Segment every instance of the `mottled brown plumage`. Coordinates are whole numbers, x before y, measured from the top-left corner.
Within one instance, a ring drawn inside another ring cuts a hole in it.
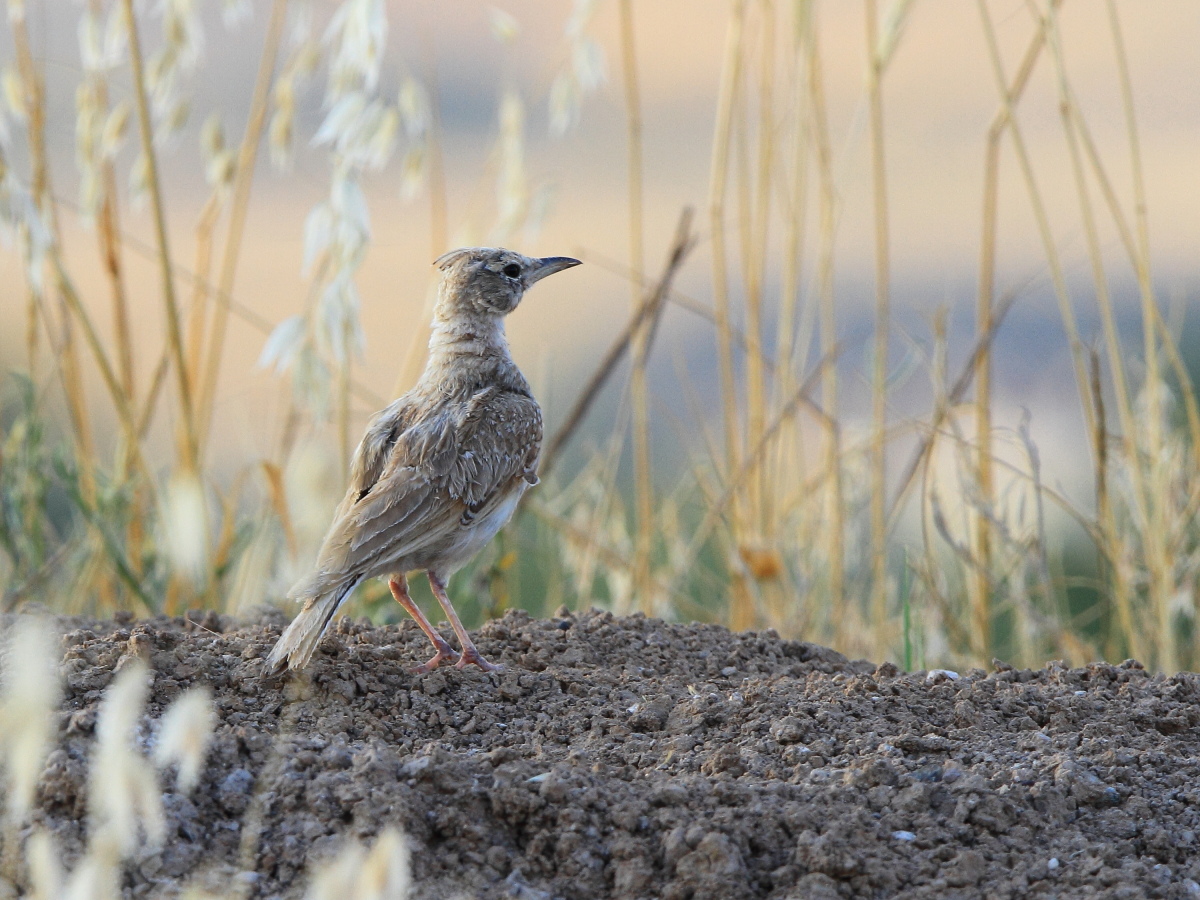
[[[511,516],[523,492],[537,481],[537,466],[542,437],[542,416],[528,384],[511,358],[503,328],[503,317],[516,308],[527,288],[545,276],[580,263],[566,257],[530,258],[504,249],[476,248],[452,251],[435,262],[444,272],[435,309],[428,365],[414,388],[373,417],[354,456],[350,485],[322,545],[314,571],[290,590],[289,596],[305,604],[273,649],[268,661],[272,669],[304,667],[338,608],[363,579],[385,575],[396,599],[413,616],[434,645],[437,654],[420,668],[427,671],[448,658],[457,658],[459,668],[472,662],[487,670],[496,668],[477,652],[446,595],[446,579],[485,545]],[[446,643],[407,595],[406,572],[424,570],[463,647],[461,657]]]

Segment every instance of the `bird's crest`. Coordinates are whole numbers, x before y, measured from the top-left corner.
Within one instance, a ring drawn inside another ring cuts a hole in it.
[[[462,257],[471,255],[476,251],[472,248],[460,248],[445,253],[436,259],[433,264],[438,268],[442,270],[446,270]]]

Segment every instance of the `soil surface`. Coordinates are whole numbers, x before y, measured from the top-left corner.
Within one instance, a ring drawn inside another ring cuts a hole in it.
[[[1200,898],[1200,676],[1151,676],[1136,662],[1024,671],[902,673],[768,633],[734,634],[720,627],[564,611],[547,621],[512,611],[478,631],[480,651],[506,667],[500,674],[446,667],[422,676],[410,672],[430,651],[415,625],[377,627],[341,620],[301,678],[264,679],[262,663],[284,623],[278,612],[242,624],[208,613],[197,623],[176,619],[106,622],[60,619],[66,685],[56,749],[42,777],[35,822],[54,831],[70,864],[81,852],[86,816],[86,774],[99,702],[116,669],[134,655],[148,661],[155,675],[143,731],[149,747],[164,707],[188,686],[208,685],[214,693],[219,725],[198,790],[164,797],[169,837],[163,850],[146,850],[126,867],[126,896],[160,895],[192,882],[249,887],[250,897],[299,897],[310,866],[334,853],[348,835],[368,840],[386,825],[400,824],[411,840],[418,898],[788,898]]]

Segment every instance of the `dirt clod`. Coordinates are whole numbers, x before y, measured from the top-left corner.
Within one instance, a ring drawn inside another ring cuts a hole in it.
[[[185,796],[164,780],[168,841],[127,864],[123,890],[133,898],[189,883],[239,885],[254,897],[299,897],[310,866],[336,852],[346,837],[368,839],[390,824],[401,825],[411,841],[418,896],[585,898],[801,898],[1106,897],[1193,898],[1200,889],[1200,676],[1152,676],[1136,663],[1021,671],[997,662],[988,673],[902,673],[893,665],[850,661],[831,650],[763,634],[563,610],[549,621],[512,611],[478,631],[478,645],[504,672],[410,670],[429,655],[424,638],[413,624],[378,628],[344,619],[321,644],[308,671],[294,678],[265,678],[262,664],[283,624],[277,612],[247,624],[203,612],[175,620],[61,621],[65,689],[57,745],[42,774],[34,825],[53,831],[72,866],[82,850],[86,824],[86,779],[100,701],[116,667],[143,658],[155,673],[143,732],[150,748],[162,710],[185,689],[206,684],[214,694],[218,725],[199,788]]]

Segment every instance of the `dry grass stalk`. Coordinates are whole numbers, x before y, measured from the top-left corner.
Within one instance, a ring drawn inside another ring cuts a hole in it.
[[[980,21],[1000,105],[986,133],[975,333],[968,368],[950,382],[943,359],[935,359],[932,406],[917,419],[890,423],[891,261],[883,99],[910,2],[867,3],[868,76],[864,87],[875,253],[874,359],[869,367],[869,431],[860,442],[849,425],[855,412],[838,357],[838,182],[849,155],[831,139],[821,53],[822,26],[810,1],[733,0],[714,123],[708,206],[713,302],[711,310],[669,292],[680,257],[655,284],[643,272],[640,103],[631,0],[617,7],[624,77],[630,193],[629,268],[638,309],[555,441],[561,445],[623,353],[634,350],[630,391],[596,461],[544,505],[530,530],[545,556],[547,592],[579,604],[606,590],[614,607],[721,618],[741,628],[763,624],[878,656],[898,647],[889,596],[902,511],[919,509],[926,549],[910,561],[914,591],[903,591],[920,652],[989,658],[1000,646],[1026,656],[1103,644],[1108,655],[1134,653],[1163,668],[1188,664],[1200,556],[1192,525],[1200,500],[1193,473],[1200,414],[1184,361],[1155,298],[1142,160],[1128,62],[1115,4],[1106,4],[1131,169],[1130,203],[1120,198],[1108,174],[1111,161],[1088,128],[1063,61],[1057,3],[1028,4],[1030,32],[1015,72],[1005,73],[988,3],[979,0]],[[103,607],[173,608],[195,599],[216,604],[235,581],[237,600],[258,599],[306,539],[284,478],[289,456],[328,403],[346,455],[355,398],[382,405],[355,377],[358,314],[353,279],[371,238],[361,174],[384,163],[401,137],[404,195],[429,181],[431,241],[442,250],[451,231],[436,93],[406,72],[395,103],[378,88],[387,36],[383,0],[352,0],[338,5],[324,46],[308,28],[279,63],[286,0],[274,0],[239,156],[207,129],[206,162],[213,195],[197,221],[194,273],[169,258],[162,196],[147,127],[156,117],[160,134],[181,116],[173,87],[184,67],[157,54],[140,66],[140,48],[86,51],[77,119],[77,160],[86,189],[78,207],[96,226],[114,342],[90,311],[93,287],[80,282],[58,240],[57,209],[45,147],[47,99],[23,17],[14,19],[15,73],[5,78],[29,151],[31,214],[19,225],[29,286],[26,348],[34,371],[50,362],[67,402],[75,461],[63,489],[77,505],[77,533],[24,559],[11,601],[33,596],[52,560],[78,574],[72,583]],[[1044,484],[1029,426],[1008,437],[992,408],[994,337],[1016,294],[1000,299],[999,234],[1006,146],[1030,204],[1064,327],[1093,458],[1096,511],[1070,505]],[[258,147],[268,126],[273,157],[283,158],[295,139],[298,85],[323,56],[330,63],[320,141],[333,160],[330,194],[306,236],[312,279],[307,311],[275,329],[232,297]],[[652,484],[646,357],[667,297],[713,321],[720,394],[719,435],[705,432],[706,411],[673,425],[692,440],[690,474],[665,492]],[[272,333],[266,354],[292,373],[295,390],[274,463],[247,467],[226,490],[203,464],[228,330],[236,319]],[[1016,117],[1041,60],[1058,93],[1077,206],[1071,211],[1086,246],[1104,332],[1104,359],[1090,357],[1082,340],[1042,177]],[[536,223],[537,191],[526,157],[527,98],[511,85],[502,94],[497,142],[467,220],[496,239]],[[146,189],[154,207],[154,241],[148,246],[122,231],[112,158],[128,102],[110,104],[108,73],[126,55],[134,65]],[[1065,506],[1104,559],[1100,597],[1083,619],[1064,603],[1071,580],[1050,546],[1042,503]],[[549,89],[551,120],[565,131],[577,120],[582,96],[603,80],[598,45],[584,34],[591,6],[580,1],[567,27],[568,58]],[[143,254],[158,267],[169,324],[166,347],[136,345],[129,329],[124,253]],[[1138,284],[1146,377],[1136,377],[1108,281],[1116,270],[1101,239],[1108,216]],[[121,432],[113,466],[102,465],[83,384],[94,367]],[[196,427],[171,472],[150,472],[141,450],[165,416]],[[919,447],[890,493],[881,473],[897,441],[916,433]],[[631,429],[635,472],[631,517],[615,486],[627,429]],[[172,318],[173,285],[188,285],[192,306]],[[497,563],[475,582],[515,579],[517,569]],[[796,392],[801,377],[821,380],[819,404]],[[34,490],[21,494],[26,521],[40,511]],[[953,464],[953,482],[939,481],[935,454]],[[944,325],[934,324],[935,355],[946,352]],[[0,198],[16,182],[0,163]],[[329,235],[344,225],[358,236],[340,244]],[[1184,429],[1170,416],[1177,400],[1187,417]],[[163,19],[189,29],[173,5]],[[806,365],[814,344],[823,358],[814,371]],[[145,381],[135,364],[158,360]]]
[[[891,324],[890,297],[890,249],[883,111],[881,85],[887,62],[881,53],[878,25],[878,13],[875,0],[867,0],[865,6],[868,61],[867,90],[869,108],[872,184],[874,203],[875,303],[875,336],[871,377],[872,393],[871,492],[870,520],[872,565],[871,590],[871,614],[880,643],[875,652],[881,657],[887,653],[890,640],[887,573],[888,557],[886,522],[886,447],[889,339]]]
[[[219,296],[227,297],[232,295],[242,245],[256,158],[261,144],[269,104],[270,90],[286,19],[288,0],[274,0],[263,49],[260,58],[246,129],[238,151],[231,191],[230,213],[218,284]],[[207,443],[228,324],[229,306],[219,302],[215,307],[203,372],[197,382],[198,398],[198,437],[201,448]]]
[[[821,353],[826,361],[822,367],[822,407],[831,420],[837,423],[840,412],[836,347],[837,343],[837,321],[834,286],[835,225],[837,201],[818,39],[815,34],[809,52],[809,84],[813,122],[812,126],[819,183],[819,237],[817,286]],[[831,614],[831,626],[834,634],[845,634],[847,597],[845,587],[846,556],[845,539],[846,494],[842,466],[842,445],[840,429],[829,429],[824,442],[826,467],[830,477],[823,518],[828,522],[824,540],[829,584],[827,601]]]
[[[141,140],[141,164],[145,166],[147,183],[153,214],[161,279],[162,297],[167,316],[168,343],[171,350],[178,386],[181,411],[180,424],[181,433],[180,446],[181,463],[187,471],[196,472],[199,464],[199,450],[194,409],[193,392],[186,363],[182,326],[175,291],[165,210],[158,169],[157,153],[154,146],[154,130],[147,93],[147,82],[143,64],[140,40],[132,0],[122,0],[126,26],[133,87]]]
[[[1044,44],[1044,34],[1039,30],[1027,48],[1017,72],[1005,92],[1006,100],[988,128],[985,149],[984,188],[976,318],[976,335],[993,335],[997,224],[998,210],[997,197],[1000,169],[1000,151],[1012,108],[1022,95]],[[992,363],[991,338],[981,344],[982,349],[977,358],[975,374],[975,426],[978,449],[977,477],[981,496],[990,503],[995,493],[993,470],[992,419]],[[971,583],[974,627],[982,658],[987,659],[991,649],[992,612],[990,606],[990,587],[984,574],[977,573]],[[991,571],[991,533],[986,521],[980,517],[974,524],[975,553],[983,563],[982,572]]]
[[[658,281],[641,300],[629,322],[614,341],[554,435],[547,441],[539,468],[543,477],[551,471],[563,447],[575,432],[614,371],[634,343],[637,334],[642,334],[647,338],[641,349],[642,357],[649,353],[650,343],[675,278],[695,243],[691,230],[692,210],[686,207],[682,212],[664,270]]]
[[[632,340],[630,391],[632,414],[632,439],[636,509],[636,536],[633,578],[636,595],[649,601],[651,557],[654,531],[654,492],[651,467],[649,395],[646,371],[650,334],[647,327],[639,327],[634,332]],[[644,270],[643,195],[643,130],[632,0],[620,0],[618,9],[626,121],[627,144],[629,238],[629,266],[637,279]],[[638,283],[635,279],[631,284],[633,309],[636,317],[643,301]]]

